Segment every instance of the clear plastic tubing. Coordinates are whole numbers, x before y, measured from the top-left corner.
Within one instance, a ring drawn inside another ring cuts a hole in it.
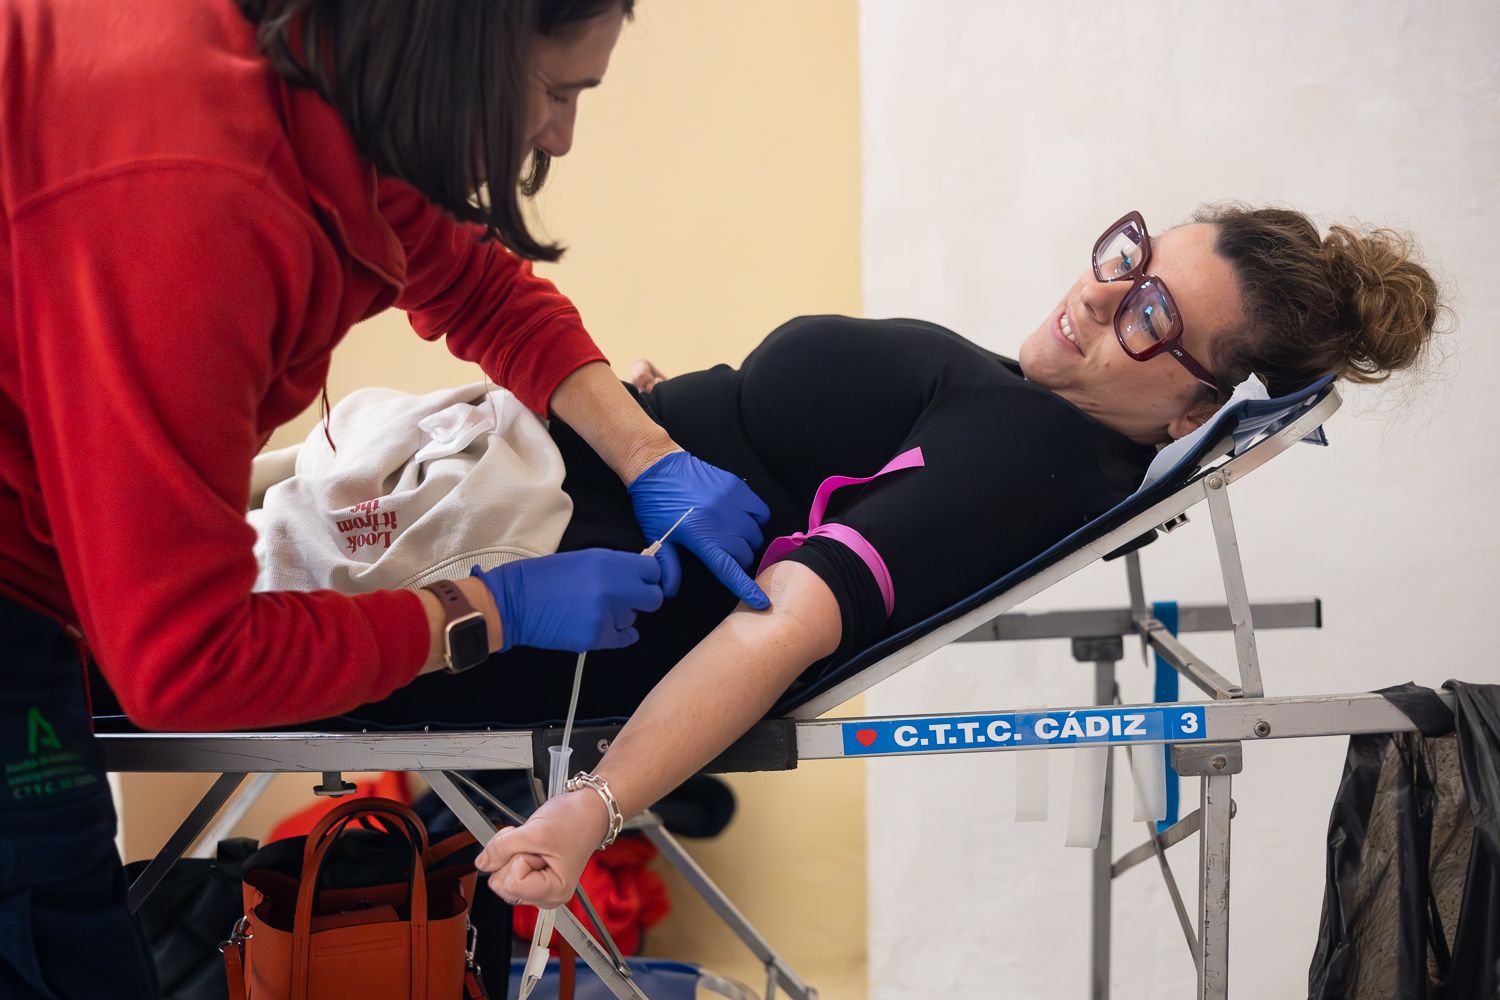
[[[538,912],[538,920],[522,978],[520,997],[525,998],[540,980],[545,971],[549,954],[549,945],[555,924],[555,909],[543,909]],[[550,800],[562,794],[567,780],[572,748],[565,745],[548,748],[550,758],[547,796]]]

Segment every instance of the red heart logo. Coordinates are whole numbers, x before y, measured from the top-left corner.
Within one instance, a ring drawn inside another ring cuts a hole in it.
[[[870,747],[875,741],[878,735],[876,731],[872,729],[863,729],[855,732],[855,737],[858,742],[865,747]]]

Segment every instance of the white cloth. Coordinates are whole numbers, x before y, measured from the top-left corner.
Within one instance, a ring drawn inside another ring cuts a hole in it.
[[[507,391],[476,383],[419,396],[379,387],[355,391],[331,410],[328,427],[337,451],[330,448],[321,423],[297,449],[290,468],[286,449],[259,457],[251,480],[264,489],[262,506],[248,516],[257,533],[258,590],[332,589],[347,593],[423,586],[436,580],[466,577],[473,565],[488,569],[508,562],[555,552],[572,513],[572,503],[561,487],[566,469],[544,423]]]
[[[1071,802],[1065,846],[1093,849],[1098,847],[1102,829],[1104,791],[1111,749],[1108,745],[1073,747],[1073,778]]]
[[[1133,820],[1138,821],[1160,821],[1165,819],[1167,814],[1167,796],[1165,762],[1166,747],[1160,744],[1142,744],[1128,748],[1133,788]]]

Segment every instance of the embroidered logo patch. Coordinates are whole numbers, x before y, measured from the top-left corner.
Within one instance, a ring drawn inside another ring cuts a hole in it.
[[[4,787],[12,800],[21,801],[49,798],[58,794],[96,784],[100,779],[90,768],[82,753],[65,748],[54,726],[45,716],[40,706],[30,706],[26,713],[26,755],[20,759],[4,763]]]
[[[52,725],[47,721],[38,707],[31,707],[27,714],[28,738],[28,754],[35,755],[39,748],[48,748],[61,751],[61,744]]]

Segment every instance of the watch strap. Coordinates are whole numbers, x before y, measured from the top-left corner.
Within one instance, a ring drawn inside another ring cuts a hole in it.
[[[456,584],[449,580],[437,580],[423,588],[437,596],[445,613],[445,621],[451,622],[458,618],[471,614],[476,610]]]

